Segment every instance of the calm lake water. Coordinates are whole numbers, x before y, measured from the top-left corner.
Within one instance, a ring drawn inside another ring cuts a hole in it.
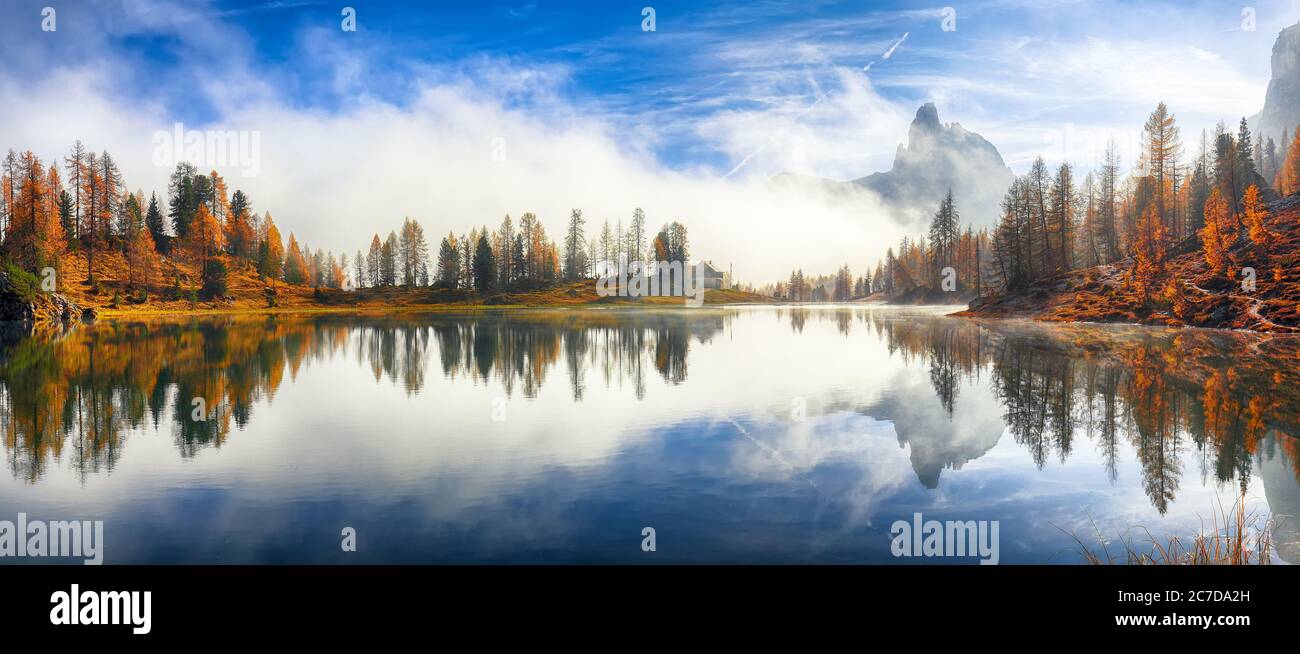
[[[0,520],[104,520],[106,563],[634,562],[770,562],[973,563],[975,559],[899,559],[890,554],[890,524],[921,512],[926,520],[998,520],[1001,563],[1080,563],[1072,531],[1095,547],[1094,523],[1109,539],[1194,534],[1242,493],[1261,522],[1273,517],[1278,560],[1300,561],[1300,390],[1300,339],[1210,331],[971,321],[944,317],[945,309],[854,307],[517,311],[469,315],[327,316],[103,321],[61,333],[0,339],[0,412],[5,470],[0,473]],[[344,527],[356,529],[358,552],[340,550]],[[642,552],[644,527],[655,529],[656,552]],[[213,417],[195,421],[196,397]]]

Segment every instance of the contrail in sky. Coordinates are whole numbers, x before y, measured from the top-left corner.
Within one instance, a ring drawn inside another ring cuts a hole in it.
[[[883,59],[889,59],[895,51],[906,39],[911,32],[905,32],[903,36],[888,49],[882,56]]]

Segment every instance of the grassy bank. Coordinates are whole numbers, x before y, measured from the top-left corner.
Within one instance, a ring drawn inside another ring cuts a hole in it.
[[[619,298],[598,296],[593,280],[573,282],[547,288],[480,293],[463,289],[451,290],[429,287],[391,287],[354,290],[322,289],[262,280],[251,266],[228,259],[227,294],[217,299],[201,299],[194,290],[197,271],[182,263],[165,259],[159,279],[182,280],[179,284],[128,285],[124,280],[130,278],[124,257],[115,251],[96,255],[94,282],[90,281],[85,256],[76,252],[65,259],[60,292],[82,307],[93,307],[101,317],[307,313],[386,313],[416,311],[467,311],[521,308],[569,308],[607,306],[671,308],[685,305],[682,297]],[[767,296],[729,289],[706,289],[703,303],[710,305],[773,303]]]
[[[1059,322],[1100,322],[1221,328],[1284,333],[1300,332],[1300,235],[1300,195],[1292,195],[1273,204],[1266,225],[1276,238],[1266,248],[1243,238],[1230,249],[1231,264],[1227,274],[1209,270],[1198,238],[1190,238],[1170,248],[1170,255],[1146,298],[1141,296],[1130,281],[1131,260],[1073,271],[1038,281],[1025,288],[999,297],[974,302],[971,308],[954,315],[980,317],[1016,317]],[[1244,268],[1255,270],[1255,286],[1252,291],[1242,285]]]

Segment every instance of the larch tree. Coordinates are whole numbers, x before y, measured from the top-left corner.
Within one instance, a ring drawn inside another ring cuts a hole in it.
[[[1154,180],[1157,215],[1167,228],[1173,227],[1169,209],[1173,181],[1176,176],[1177,162],[1181,149],[1179,130],[1174,117],[1169,111],[1164,102],[1159,102],[1156,108],[1148,118],[1143,128],[1143,158],[1147,165],[1149,176]]]
[[[1206,203],[1204,215],[1204,222],[1201,232],[1203,255],[1210,270],[1216,274],[1222,274],[1227,271],[1231,263],[1228,250],[1235,239],[1236,229],[1228,203],[1219,189],[1215,188],[1211,191]]]
[[[307,265],[299,245],[293,232],[291,232],[288,241],[284,264],[284,280],[290,284],[301,285],[307,282]]]
[[[368,266],[367,275],[369,282],[372,287],[377,287],[383,285],[381,270],[382,251],[383,245],[377,233],[373,234],[366,261]]]
[[[1143,211],[1136,225],[1134,248],[1134,261],[1130,275],[1142,303],[1148,299],[1156,281],[1163,272],[1167,251],[1167,230],[1154,201]]]
[[[585,269],[585,265],[583,253],[585,244],[584,229],[584,219],[581,210],[574,208],[571,212],[565,237],[564,256],[564,273],[566,280],[572,281],[581,278]]]
[[[159,268],[159,259],[154,241],[150,230],[143,227],[134,228],[127,238],[126,253],[126,259],[128,267],[128,287],[135,288],[138,284],[147,287],[155,283]]]
[[[630,261],[641,261],[642,259],[646,235],[646,219],[644,211],[639,207],[633,210],[632,219],[627,234],[627,248]]]
[[[357,250],[352,263],[353,267],[353,278],[355,289],[365,288],[366,282],[367,265],[365,257],[360,250]]]
[[[266,234],[261,243],[258,270],[262,278],[271,280],[273,289],[276,280],[285,276],[284,259],[285,255],[280,233],[269,212],[263,218]]]
[[[1267,249],[1276,241],[1276,235],[1269,230],[1266,224],[1269,214],[1262,200],[1259,189],[1256,185],[1250,185],[1245,194],[1243,204],[1243,221],[1246,227],[1248,236],[1253,243]]]
[[[1274,180],[1274,186],[1280,195],[1290,195],[1300,191],[1300,126],[1298,126],[1294,138],[1287,149],[1287,153],[1284,161]]]

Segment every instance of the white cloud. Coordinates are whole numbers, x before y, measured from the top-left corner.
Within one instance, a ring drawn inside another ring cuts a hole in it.
[[[472,82],[467,78],[425,85],[407,107],[365,98],[334,114],[268,101],[229,108],[220,120],[186,128],[255,130],[261,138],[260,175],[244,178],[237,168],[219,169],[232,188],[245,190],[257,211],[270,211],[285,234],[291,231],[310,245],[350,253],[367,245],[371,234],[395,229],[405,215],[418,219],[434,237],[484,224],[495,228],[505,214],[538,213],[553,238],[559,238],[571,208],[583,208],[589,236],[597,233],[601,219],[628,221],[633,207],[644,207],[652,227],[676,219],[689,226],[693,255],[734,266],[739,279],[761,283],[784,277],[794,267],[824,271],[847,262],[859,270],[903,234],[863,195],[845,199],[787,188],[773,190],[760,178],[721,182],[711,170],[668,170],[616,128],[554,97],[533,102],[529,109],[508,108],[501,100],[502,88],[545,99],[554,76],[510,67],[481,67]],[[155,130],[171,130],[173,121],[161,107],[129,105],[109,99],[101,88],[102,70],[61,71],[46,82],[26,90],[0,133],[5,142],[33,148],[47,160],[62,156],[77,137],[94,150],[108,149],[119,160],[129,187],[164,193],[169,169],[150,165]],[[504,139],[505,160],[492,158],[497,138]],[[735,135],[760,117],[737,117]],[[817,153],[825,146],[816,143],[805,151]],[[852,100],[834,101],[841,111]]]

